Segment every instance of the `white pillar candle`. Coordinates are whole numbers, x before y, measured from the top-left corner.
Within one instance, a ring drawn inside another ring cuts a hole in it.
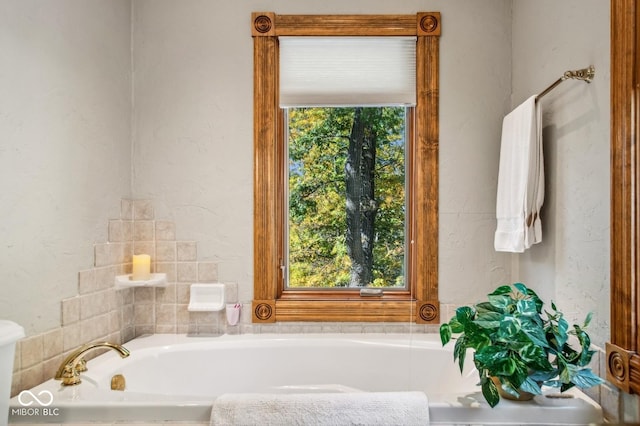
[[[151,276],[150,271],[150,256],[146,254],[142,254],[138,255],[133,255],[132,264],[132,274],[131,279],[135,281],[140,281],[149,280]]]

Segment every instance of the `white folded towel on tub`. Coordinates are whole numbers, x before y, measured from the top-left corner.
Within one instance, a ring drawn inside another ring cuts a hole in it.
[[[270,425],[277,426],[300,425],[360,425],[364,426],[375,425],[429,425],[429,411],[427,396],[422,392],[355,392],[351,393],[268,394],[223,394],[214,401],[211,416],[211,426],[235,426]]]

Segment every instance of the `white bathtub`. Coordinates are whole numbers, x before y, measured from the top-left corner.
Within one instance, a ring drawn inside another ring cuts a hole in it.
[[[559,424],[566,425],[600,423],[602,418],[601,408],[577,389],[566,392],[571,398],[552,398],[548,395],[538,396],[531,402],[514,402],[503,400],[492,410],[484,401],[477,386],[477,373],[470,368],[462,376],[452,359],[451,346],[442,349],[438,335],[410,334],[268,334],[210,337],[190,337],[183,335],[153,335],[138,338],[124,345],[131,351],[130,357],[122,360],[113,350],[90,361],[79,385],[62,388],[59,381],[51,380],[10,401],[10,423],[74,423],[128,421],[146,421],[205,422],[209,421],[213,399],[224,393],[283,393],[395,391],[424,391],[428,397],[431,424]],[[123,374],[126,380],[126,391],[111,391],[111,378],[116,374]]]

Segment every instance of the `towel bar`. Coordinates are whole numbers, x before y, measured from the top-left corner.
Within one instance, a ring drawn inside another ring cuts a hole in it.
[[[566,71],[561,77],[539,94],[536,97],[536,102],[552,90],[557,86],[564,81],[568,79],[575,79],[584,81],[589,84],[593,78],[595,74],[595,69],[592,65],[590,67],[573,71]]]

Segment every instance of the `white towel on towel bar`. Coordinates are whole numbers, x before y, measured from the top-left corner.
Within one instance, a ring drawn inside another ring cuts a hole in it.
[[[520,253],[533,245],[542,241],[542,228],[540,213],[544,199],[544,173],[540,107],[535,101],[536,96],[531,96],[503,119],[496,208],[497,226],[494,239],[495,250]]]
[[[317,425],[378,425],[382,426],[395,425],[429,425],[428,400],[424,392],[372,392],[281,394],[223,394],[214,401],[211,416],[211,426],[258,425],[262,426]]]

